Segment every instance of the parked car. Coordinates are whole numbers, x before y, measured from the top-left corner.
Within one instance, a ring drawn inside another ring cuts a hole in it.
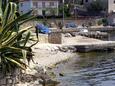
[[[46,26],[42,24],[38,24],[34,27],[37,28],[39,31],[39,33],[47,34],[51,32],[49,28]]]
[[[66,26],[64,27],[69,28],[76,28],[77,26],[74,22],[70,22],[64,25]]]

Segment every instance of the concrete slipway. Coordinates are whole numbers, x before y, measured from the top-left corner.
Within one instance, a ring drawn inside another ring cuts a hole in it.
[[[85,52],[97,50],[113,50],[115,47],[115,41],[104,41],[97,39],[91,38],[80,36],[79,35],[75,37],[66,37],[62,38],[63,42],[62,40],[62,46],[67,46],[65,47],[69,46],[70,47],[71,46],[76,48],[78,50],[76,51]]]

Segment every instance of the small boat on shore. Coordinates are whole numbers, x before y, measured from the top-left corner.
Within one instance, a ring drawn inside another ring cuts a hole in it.
[[[100,38],[98,39],[103,38],[104,38],[108,37],[108,33],[104,32],[96,31],[97,32],[91,31],[90,32],[86,29],[83,31],[78,32],[78,36],[79,35],[92,38]]]

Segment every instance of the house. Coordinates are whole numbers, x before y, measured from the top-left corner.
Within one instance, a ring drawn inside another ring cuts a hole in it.
[[[92,1],[96,1],[94,0],[82,0],[83,5],[84,4],[88,4],[92,2]]]
[[[103,2],[103,5],[105,5],[107,13],[111,13],[114,9],[115,11],[115,0],[82,0],[82,1],[85,6],[90,5],[91,2],[95,1],[99,1]]]
[[[94,1],[100,1],[107,2],[109,0],[81,0],[83,4],[88,4]]]
[[[22,12],[22,14],[27,12],[33,9],[34,10],[33,13],[35,15],[58,15],[58,13],[59,1],[57,0],[19,0],[19,10],[21,14]]]
[[[115,12],[115,0],[108,0],[108,13]]]
[[[115,27],[115,0],[108,0],[108,21],[109,25],[114,25]]]
[[[99,1],[102,5],[103,7],[107,9],[107,6],[108,0],[82,0],[83,5],[87,7],[93,2],[95,1]]]
[[[115,0],[97,0],[102,2],[103,2],[103,4],[106,10],[105,11],[106,15],[108,15],[107,18],[109,26],[110,25],[114,25],[115,27]],[[86,6],[90,5],[91,2],[96,1],[96,0],[82,0],[84,6]]]

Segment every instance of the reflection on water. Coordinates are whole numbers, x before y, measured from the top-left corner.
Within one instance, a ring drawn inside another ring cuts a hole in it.
[[[76,57],[73,58],[69,60],[65,63],[62,63],[56,66],[58,67],[53,70],[58,74],[61,73],[65,74],[64,75],[63,77],[58,75],[57,74],[57,79],[61,82],[59,86],[115,86],[115,52],[94,52],[90,53],[80,53],[77,55],[76,53]]]
[[[106,40],[106,38],[103,40],[115,41],[115,32],[108,32],[108,38]]]

